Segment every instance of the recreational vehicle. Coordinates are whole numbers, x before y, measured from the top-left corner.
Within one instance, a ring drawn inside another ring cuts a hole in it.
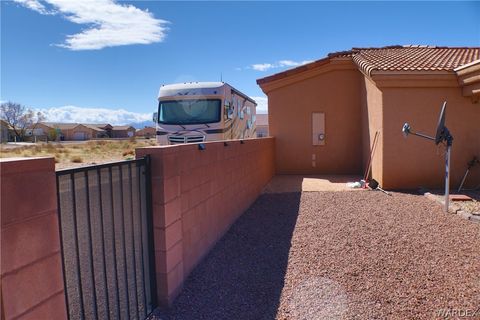
[[[194,143],[208,141],[251,138],[255,137],[256,102],[228,84],[223,82],[192,82],[188,83],[161,85],[158,97],[159,102],[158,112],[154,114],[154,120],[157,124],[156,128],[157,142],[162,145],[171,144]]]

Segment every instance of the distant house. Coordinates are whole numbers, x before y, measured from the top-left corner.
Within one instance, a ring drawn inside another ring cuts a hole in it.
[[[13,140],[12,129],[10,125],[5,121],[0,119],[0,142],[3,143]]]
[[[33,127],[27,129],[26,134],[27,139],[39,141],[51,140],[66,141],[78,141],[103,138],[127,138],[135,136],[136,129],[131,126],[113,126],[109,124],[94,124],[72,123],[40,122]]]
[[[149,127],[147,126],[142,129],[137,130],[136,132],[136,136],[148,138],[151,138],[156,136],[156,128],[152,127]]]
[[[256,117],[256,129],[257,137],[267,137],[269,136],[268,123],[268,114],[257,114]]]
[[[135,136],[136,129],[132,126],[124,125],[126,126],[113,126],[112,131],[112,138],[127,138]]]
[[[106,130],[97,127],[92,125],[75,123],[55,123],[45,122],[38,125],[39,129],[44,129],[45,127],[56,130],[59,136],[60,140],[77,140],[75,141],[88,140],[94,138],[99,138],[108,137]],[[32,133],[36,136],[35,132]]]
[[[113,136],[112,132],[113,126],[109,124],[84,124],[89,127],[94,127],[98,129],[101,129],[105,131],[106,137],[108,137],[112,138]]]
[[[36,141],[51,139],[51,132],[55,130],[54,128],[47,125],[43,123],[38,123],[34,126],[32,126],[26,129],[25,134],[25,139],[28,140],[38,140]]]

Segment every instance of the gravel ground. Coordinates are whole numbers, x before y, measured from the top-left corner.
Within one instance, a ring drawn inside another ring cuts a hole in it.
[[[362,192],[319,192],[264,194],[254,204],[236,223],[186,281],[184,289],[170,310],[157,314],[157,318],[166,319],[408,319],[441,319],[441,311],[460,314],[468,312],[468,319],[480,319],[480,269],[480,224],[471,223],[456,216],[442,213],[442,209],[423,196],[397,193],[390,197],[380,192],[366,191]]]

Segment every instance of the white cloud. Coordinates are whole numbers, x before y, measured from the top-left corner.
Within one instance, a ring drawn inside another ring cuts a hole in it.
[[[251,65],[251,68],[258,71],[265,71],[267,70],[276,67],[272,64],[268,63],[265,63],[261,64],[255,64]]]
[[[281,67],[293,67],[302,65],[313,62],[314,61],[308,60],[298,62],[290,60],[282,60],[278,62],[278,66]]]
[[[277,63],[281,66],[295,66],[299,65],[299,63],[291,60],[282,60]]]
[[[120,125],[146,121],[152,120],[152,114],[146,113],[137,113],[121,109],[91,108],[72,106],[64,106],[60,107],[55,107],[37,110],[45,114],[47,122],[65,122],[88,123],[108,123],[114,125]]]
[[[64,43],[56,45],[72,50],[96,50],[116,46],[138,44],[149,44],[163,41],[166,35],[168,21],[157,19],[147,10],[141,10],[132,5],[127,5],[119,4],[112,0],[84,0],[80,1],[64,0],[13,0],[16,2],[28,8],[36,11],[42,14],[57,14],[61,15],[66,19],[74,23],[89,26],[79,33],[68,35]],[[49,12],[45,5],[47,3],[53,8]]]
[[[256,111],[257,114],[263,114],[268,113],[268,98],[264,96],[252,96],[254,97],[250,97],[257,102],[257,106]]]
[[[258,71],[266,71],[272,69],[288,67],[294,67],[303,65],[309,63],[314,62],[310,60],[299,61],[287,60],[279,60],[278,62],[274,63],[267,63],[253,64],[243,69],[252,69]],[[236,68],[236,70],[242,70],[242,68]]]
[[[48,10],[47,10],[45,6],[37,0],[12,0],[24,6],[25,7],[38,12],[38,13],[45,14],[52,14],[54,13]]]

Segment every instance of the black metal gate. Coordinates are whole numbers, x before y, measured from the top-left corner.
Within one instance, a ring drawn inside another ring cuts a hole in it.
[[[60,224],[65,290],[69,319],[141,319],[147,317],[156,306],[156,292],[151,201],[150,157],[139,159],[57,171],[58,208]]]

